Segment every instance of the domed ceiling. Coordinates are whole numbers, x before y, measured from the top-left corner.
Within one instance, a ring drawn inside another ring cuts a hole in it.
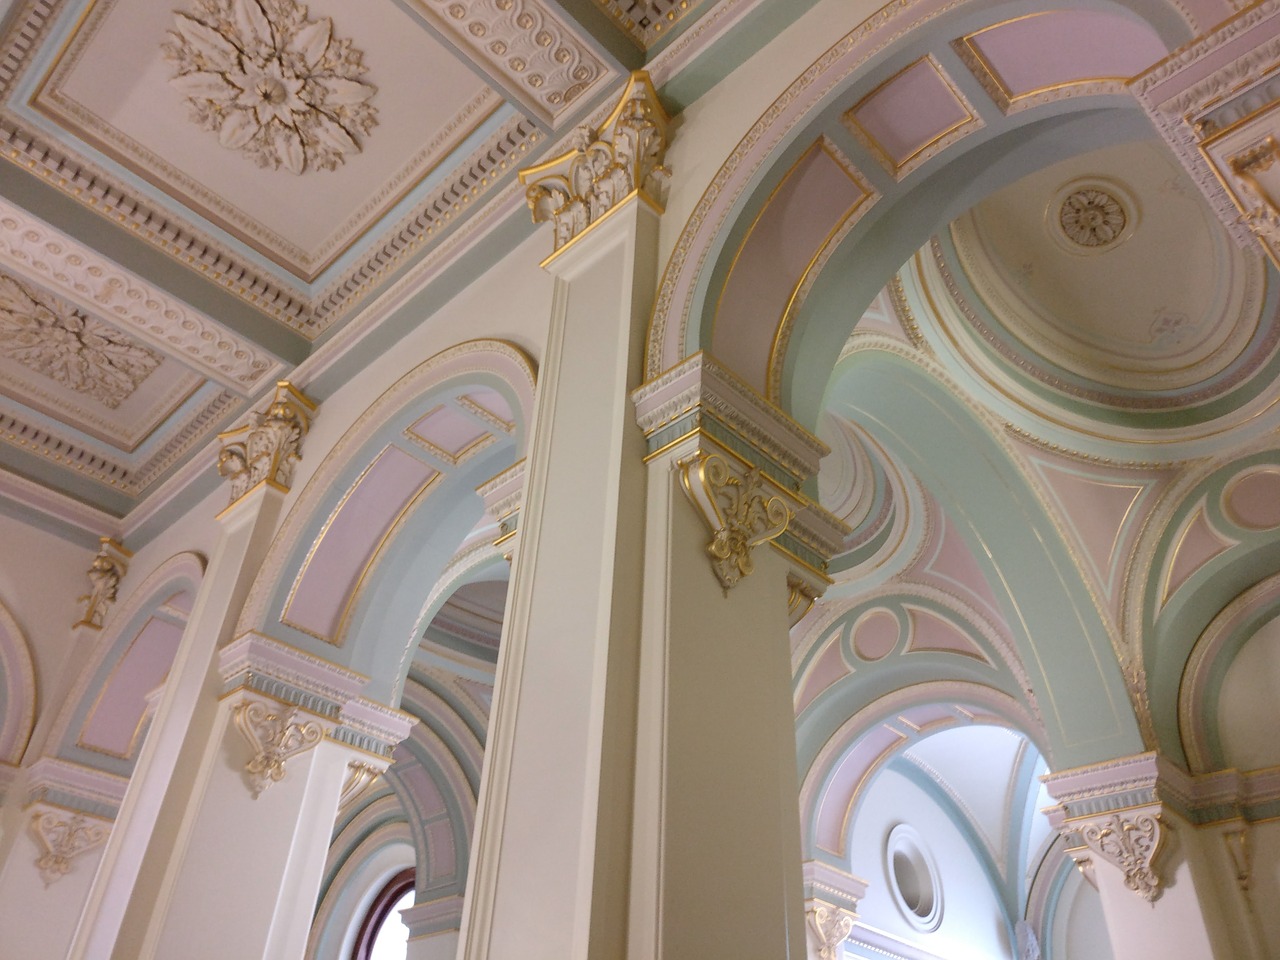
[[[1210,206],[1158,143],[1136,142],[1090,153],[1049,167],[998,191],[957,219],[931,247],[935,267],[947,290],[934,293],[956,306],[969,335],[948,334],[972,360],[974,333],[1005,370],[1088,404],[1130,411],[1169,410],[1203,403],[1243,384],[1274,353],[1277,337],[1262,258],[1252,250],[1241,250],[1220,226]]]

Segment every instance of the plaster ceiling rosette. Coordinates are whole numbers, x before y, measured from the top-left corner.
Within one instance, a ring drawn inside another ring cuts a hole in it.
[[[1232,241],[1200,194],[1158,144],[1140,142],[1100,150],[1047,168],[994,193],[951,224],[949,235],[932,244],[930,255],[964,321],[1009,369],[1086,404],[1130,411],[1171,410],[1205,403],[1245,383],[1275,350],[1274,324],[1264,314],[1267,297],[1262,258]]]
[[[185,206],[300,282],[311,282],[353,247],[401,199],[433,173],[501,104],[501,97],[445,45],[392,5],[375,18],[334,0],[190,0],[173,8],[140,0],[96,0],[72,30],[43,73],[29,100],[57,137],[70,135],[116,162],[146,192]]]

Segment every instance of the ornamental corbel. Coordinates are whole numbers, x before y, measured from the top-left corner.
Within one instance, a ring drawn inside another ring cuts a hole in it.
[[[78,598],[78,602],[86,604],[80,620],[74,625],[88,627],[98,630],[102,628],[108,610],[116,600],[119,585],[128,570],[127,561],[133,554],[121,544],[110,537],[101,537],[100,547],[86,574],[91,586],[90,592]]]
[[[265,482],[287,491],[291,485],[295,465],[301,458],[301,444],[317,409],[317,405],[287,381],[279,381],[272,400],[265,412],[253,414],[252,422],[236,429],[219,434],[222,447],[218,462],[218,473],[231,482],[230,501],[234,503],[259,484]]]
[[[851,912],[817,901],[810,901],[806,907],[806,925],[811,948],[810,955],[818,960],[837,960],[840,956],[840,946],[852,933],[855,917]]]
[[[1118,812],[1090,821],[1072,824],[1088,848],[1104,860],[1121,870],[1125,886],[1151,903],[1161,895],[1161,882],[1154,865],[1163,839],[1159,813],[1145,811],[1136,813]]]
[[[725,593],[754,570],[752,553],[757,546],[775,540],[786,531],[792,514],[780,496],[765,496],[760,469],[753,466],[740,475],[731,470],[724,458],[715,454],[701,453],[677,463],[683,489],[700,514],[712,535],[706,549],[713,570]]]
[[[244,768],[255,800],[271,784],[283,780],[286,773],[285,762],[291,758],[317,745],[323,737],[322,727],[317,721],[298,722],[298,707],[272,707],[260,701],[247,699],[235,707],[233,714],[235,725],[254,753]]]
[[[668,118],[645,71],[635,71],[616,108],[598,131],[583,125],[574,130],[569,151],[549,161],[519,172],[534,223],[549,222],[553,224],[553,249],[557,251],[582,234],[630,196],[638,194],[661,212],[665,204],[670,181],[670,171],[663,165],[668,141]]]
[[[91,824],[80,814],[65,818],[49,811],[41,811],[33,814],[29,824],[30,831],[42,851],[35,861],[35,865],[47,887],[71,871],[73,859],[102,843],[108,835],[108,830],[105,826]]]

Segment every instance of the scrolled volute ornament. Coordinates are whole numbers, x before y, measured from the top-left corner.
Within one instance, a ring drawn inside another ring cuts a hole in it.
[[[811,941],[816,950],[817,960],[837,960],[840,956],[840,945],[851,935],[855,919],[854,915],[846,911],[826,904],[814,902],[806,910],[806,919]]]
[[[671,174],[663,164],[667,143],[667,118],[646,73],[639,71],[633,75],[616,109],[598,132],[585,125],[575,129],[568,152],[548,162],[520,171],[520,180],[526,187],[526,198],[535,223],[553,223],[553,249],[559,250],[629,197],[639,192],[660,210],[665,205]]]
[[[105,825],[89,823],[85,817],[77,814],[68,818],[49,811],[41,811],[33,814],[29,824],[29,831],[41,850],[34,864],[47,887],[70,872],[75,858],[104,842],[109,832]]]
[[[683,489],[700,513],[713,535],[705,550],[716,576],[725,592],[754,571],[753,550],[758,546],[776,539],[786,531],[792,513],[779,496],[765,497],[761,473],[757,467],[751,467],[740,476],[734,473],[723,458],[714,454],[701,454],[677,463]]]
[[[1091,850],[1123,872],[1125,887],[1137,893],[1149,902],[1154,902],[1161,894],[1160,879],[1154,867],[1162,838],[1162,828],[1158,814],[1145,812],[1130,816],[1118,813],[1079,826],[1080,836]]]
[[[231,483],[230,501],[234,503],[260,483],[267,482],[285,490],[290,488],[296,463],[301,459],[301,445],[316,411],[316,404],[286,381],[277,383],[276,392],[266,411],[253,414],[251,423],[219,435],[222,445],[218,461],[218,474]]]
[[[317,745],[323,737],[322,727],[316,721],[298,722],[298,707],[273,708],[257,700],[247,700],[234,707],[233,718],[236,727],[254,752],[244,768],[255,800],[269,786],[284,779],[286,771],[285,764],[288,759]]]

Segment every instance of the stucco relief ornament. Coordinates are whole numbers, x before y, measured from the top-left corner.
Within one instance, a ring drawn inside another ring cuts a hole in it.
[[[816,948],[817,960],[837,960],[840,956],[840,945],[851,935],[855,918],[851,913],[825,904],[815,903],[806,910],[806,918],[811,940]]]
[[[1127,224],[1127,215],[1117,199],[1101,189],[1087,188],[1076,191],[1064,199],[1059,214],[1059,221],[1064,234],[1073,242],[1083,247],[1098,248],[1107,246],[1119,239]]]
[[[90,824],[83,816],[77,815],[64,819],[49,811],[41,811],[33,814],[29,825],[30,831],[42,851],[35,861],[46,887],[70,872],[73,859],[100,844],[107,838],[108,830],[103,826]]]
[[[526,198],[535,223],[550,222],[554,225],[553,246],[557,251],[634,193],[641,193],[660,209],[665,205],[671,174],[663,164],[667,145],[667,118],[645,73],[635,73],[612,117],[599,132],[582,125],[573,132],[570,152],[535,167],[520,171],[520,181],[526,185]]]
[[[346,155],[361,152],[361,140],[376,124],[376,109],[369,104],[377,88],[358,79],[365,71],[361,53],[347,40],[334,38],[331,19],[309,20],[306,7],[292,0],[199,0],[193,13],[174,12],[175,27],[161,49],[177,72],[169,81],[187,100],[192,121],[217,134],[222,147],[242,151],[263,168],[284,168],[297,175],[311,169],[334,170],[345,161]]]
[[[116,600],[119,585],[127,570],[125,559],[132,554],[111,538],[103,537],[100,541],[100,548],[86,574],[91,586],[90,593],[80,597],[79,602],[85,604],[84,614],[77,625],[102,629],[107,611]]]
[[[255,413],[250,424],[218,435],[223,445],[219,455],[218,473],[231,482],[231,499],[233,503],[261,482],[268,482],[284,490],[289,489],[296,463],[301,459],[301,445],[317,406],[286,381],[279,381],[273,400],[265,413]]]
[[[715,575],[726,592],[754,570],[752,555],[754,548],[777,538],[785,532],[792,514],[778,496],[766,497],[762,492],[762,478],[758,468],[752,466],[741,476],[734,474],[722,457],[712,454],[704,454],[678,463],[683,489],[699,511],[713,535],[706,548]]]
[[[70,389],[93,398],[113,411],[129,397],[159,366],[163,358],[153,351],[128,339],[112,327],[76,310],[69,305],[31,289],[11,276],[0,274],[0,354]]]
[[[1123,872],[1125,886],[1151,903],[1161,895],[1160,880],[1153,866],[1161,840],[1161,827],[1157,814],[1141,813],[1132,817],[1114,814],[1100,820],[1084,824],[1080,829],[1080,835],[1089,848]]]
[[[322,729],[317,721],[297,722],[298,707],[274,710],[260,701],[248,700],[238,705],[232,714],[237,728],[255,753],[244,767],[255,800],[271,784],[282,780],[286,773],[285,762],[292,757],[317,745],[323,737]]]

